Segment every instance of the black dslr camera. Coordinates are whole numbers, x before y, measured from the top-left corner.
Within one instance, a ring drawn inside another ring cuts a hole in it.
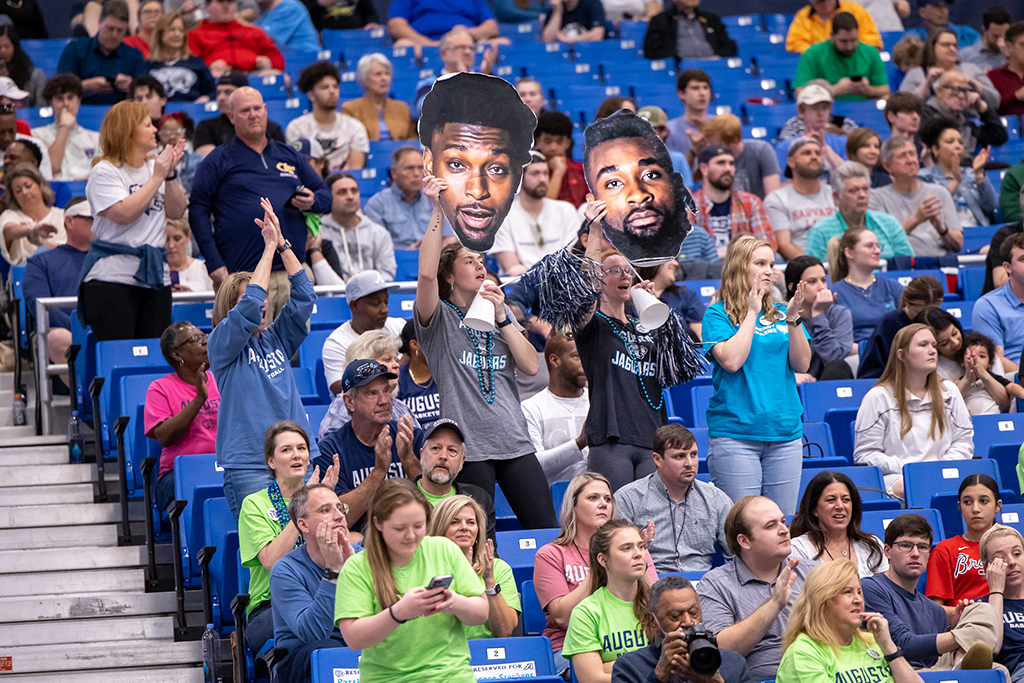
[[[719,668],[722,661],[715,634],[701,624],[697,624],[688,629],[683,637],[687,645],[690,665],[694,672],[702,676],[712,676]]]

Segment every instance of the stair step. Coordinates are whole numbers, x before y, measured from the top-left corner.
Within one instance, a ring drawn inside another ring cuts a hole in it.
[[[8,426],[0,426],[0,441],[8,442],[9,441],[17,442],[21,441],[25,445],[38,445],[37,440],[45,437],[36,436],[35,427],[31,425],[13,427],[15,426],[9,426],[10,418],[7,418]],[[9,403],[3,407],[8,409],[9,416]],[[65,436],[62,441],[66,444],[67,440]],[[16,444],[7,444],[11,446]]]
[[[11,624],[0,624],[0,641],[9,647],[28,646],[42,644],[78,644],[102,641],[173,639],[173,616],[143,616],[135,617],[34,622]]]
[[[85,504],[0,507],[0,529],[21,528],[31,528],[45,526],[66,526],[113,523],[120,520],[120,512],[117,504],[112,503],[98,504]]]
[[[50,527],[18,529],[0,529],[0,548],[7,550],[22,550],[56,548],[69,546],[114,547],[118,545],[117,527],[111,524],[103,525]]]
[[[62,619],[79,619],[152,615],[169,615],[176,610],[176,598],[173,592],[156,593],[134,592],[108,592],[91,594],[6,597],[0,598],[0,623],[52,621]]]
[[[186,668],[152,668],[114,669],[90,672],[74,672],[74,683],[200,683],[204,681],[202,666],[193,666]],[[2,675],[4,681],[24,681],[28,683],[68,683],[69,677],[67,673],[55,674]]]
[[[146,548],[142,546],[106,547],[74,547],[39,549],[28,553],[16,550],[0,551],[0,574],[15,574],[31,572],[43,572],[84,569],[117,568],[141,567],[145,562]]]
[[[66,484],[88,483],[94,480],[94,465],[86,464],[64,464],[60,465],[47,465],[35,467],[0,467],[0,487],[47,486]]]
[[[64,444],[59,445],[4,448],[0,449],[0,467],[51,465],[68,464],[69,458],[68,447]]]
[[[6,428],[10,430],[20,430],[20,433],[8,432],[0,431],[0,452],[7,449],[51,445],[63,445],[66,449],[67,445],[67,437],[63,435],[46,435],[40,436],[35,434],[34,427],[18,427],[16,428]]]
[[[0,577],[0,594],[11,597],[16,596],[79,594],[88,592],[145,591],[145,575],[143,569],[105,569],[90,571],[47,572],[44,580],[37,574],[12,575]]]
[[[184,642],[168,641],[106,641],[100,642],[17,647],[5,648],[4,655],[12,658],[12,674],[109,669],[123,669],[133,667],[202,664],[202,645],[200,641]],[[62,681],[79,680],[76,675],[61,677]],[[71,622],[76,626],[80,626],[80,622]],[[112,680],[104,676],[103,681]],[[1,675],[6,680],[8,675]]]
[[[0,505],[11,506],[65,505],[69,504],[92,503],[94,499],[94,485],[89,483],[81,484],[65,484],[54,486],[41,486],[0,489]]]

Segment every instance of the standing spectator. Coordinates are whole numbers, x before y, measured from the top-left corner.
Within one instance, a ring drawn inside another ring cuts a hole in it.
[[[860,127],[850,133],[847,137],[847,153],[850,160],[858,162],[871,172],[871,187],[876,188],[891,184],[892,180],[890,176],[879,163],[882,142],[878,133],[868,127]]]
[[[649,105],[641,108],[636,112],[638,116],[645,119],[649,122],[663,142],[667,141],[670,135],[667,113],[659,107]],[[688,188],[692,187],[694,183],[690,162],[684,154],[670,149],[669,154],[673,167],[673,171],[679,173],[682,177],[684,186]]]
[[[872,18],[877,28],[880,33],[895,32],[904,32],[904,25],[902,19],[908,17],[911,12],[911,6],[908,0],[862,0],[858,3],[865,9]]]
[[[568,202],[578,208],[583,204],[589,191],[582,163],[572,159],[573,137],[573,125],[568,116],[560,112],[543,112],[539,117],[534,133],[536,146],[547,162],[549,170],[549,180],[547,190],[547,197]]]
[[[28,98],[23,101],[23,106],[34,107],[40,107],[45,105],[44,87],[47,77],[41,68],[35,67],[33,61],[22,48],[18,32],[12,25],[0,25],[0,57],[7,65],[7,74],[18,88],[29,93]]]
[[[230,116],[231,105],[230,100],[231,94],[240,88],[248,86],[248,76],[243,72],[233,71],[216,80],[216,99],[219,112],[218,116],[200,121],[197,125],[193,143],[195,151],[205,157],[209,155],[216,147],[227,143],[234,139],[236,131]],[[266,137],[284,143],[285,141],[284,132],[276,122],[267,121]]]
[[[409,361],[400,366],[397,398],[408,406],[413,416],[428,432],[431,428],[432,424],[440,418],[440,401],[436,382],[432,375],[421,347],[415,336],[415,323],[410,319],[403,327],[401,335],[402,344],[398,352]]]
[[[643,45],[644,57],[648,59],[666,59],[673,58],[686,59],[737,56],[737,43],[730,38],[726,27],[718,15],[699,9],[700,0],[675,0],[656,16],[650,18]]]
[[[918,180],[920,166],[913,142],[906,138],[895,136],[882,145],[881,156],[882,165],[894,181],[889,185],[869,191],[869,206],[871,210],[885,213],[899,220],[907,235],[915,256],[942,256],[948,253],[958,253],[963,243],[963,234],[960,220],[949,191],[946,187],[932,183],[924,183]]]
[[[791,299],[795,296],[797,288],[802,282],[805,292],[805,298],[800,310],[800,315],[810,336],[811,359],[808,372],[797,375],[797,382],[838,379],[843,380],[853,379],[853,372],[845,360],[853,347],[854,332],[851,311],[844,306],[836,303],[836,294],[828,289],[828,282],[822,262],[811,255],[801,255],[790,260],[785,271],[786,295]]]
[[[188,252],[188,248],[191,243],[191,232],[187,219],[167,220],[165,246],[169,268],[170,268],[173,291],[210,292],[214,291],[214,285],[207,272],[205,265],[201,260],[193,258]]]
[[[365,204],[364,213],[371,221],[386,228],[396,249],[418,249],[428,228],[432,207],[430,200],[423,194],[424,172],[422,152],[414,146],[400,148],[392,154],[390,171],[392,182],[390,186],[371,197]],[[455,240],[454,234],[445,220],[443,235],[446,242]]]
[[[956,37],[959,44],[965,46],[969,46],[980,40],[980,34],[974,29],[965,25],[957,25],[949,23],[949,7],[950,3],[945,0],[920,0],[917,4],[918,13],[924,25],[909,30],[908,33],[915,35],[923,41],[927,40],[930,36],[934,36],[937,31],[946,30],[951,31]]]
[[[138,6],[138,27],[136,33],[125,38],[124,44],[137,49],[148,59],[151,51],[151,43],[154,29],[164,12],[162,0],[143,0]]]
[[[319,52],[321,48],[320,42],[307,8],[300,0],[262,0],[261,4],[265,9],[254,24],[272,38],[280,50],[293,51]]]
[[[766,495],[787,511],[796,509],[802,456],[802,411],[794,373],[807,373],[812,356],[806,332],[799,319],[805,296],[805,285],[800,282],[788,307],[776,304],[771,290],[774,254],[769,242],[746,236],[729,244],[717,301],[706,310],[703,326],[706,354],[712,362],[713,393],[707,411],[709,443],[708,464],[714,483],[736,501],[748,495]]]
[[[330,240],[338,253],[342,277],[346,280],[359,273],[368,270],[375,270],[389,281],[394,280],[397,268],[391,236],[389,232],[360,212],[360,195],[358,183],[350,173],[334,173],[326,179],[325,184],[332,194],[332,205],[331,212],[322,217],[321,236]],[[355,241],[350,246],[350,239]]]
[[[161,353],[174,371],[151,383],[146,393],[144,427],[146,436],[156,440],[162,448],[156,486],[156,505],[164,511],[175,497],[174,462],[179,455],[215,453],[220,395],[214,375],[209,369],[207,350],[207,335],[188,322],[178,322],[169,326],[160,337]]]
[[[184,19],[181,14],[172,13],[162,15],[153,30],[152,45],[146,66],[150,75],[161,83],[169,102],[187,102],[204,103],[217,96],[217,82],[212,76],[208,68],[201,58],[191,54],[186,37],[187,31]]]
[[[45,39],[49,37],[42,11],[37,0],[24,0],[17,4],[5,2],[0,7],[0,14],[8,16],[23,38],[30,39]]]
[[[236,132],[235,138],[211,152],[200,165],[195,175],[190,200],[189,221],[214,283],[222,283],[230,274],[253,268],[260,258],[251,216],[244,207],[252,207],[259,197],[267,197],[272,205],[282,207],[282,241],[287,243],[300,263],[305,259],[306,227],[302,211],[326,214],[331,208],[331,197],[323,182],[302,156],[290,146],[268,138],[266,107],[259,92],[246,86],[230,94],[229,115]],[[289,296],[289,278],[284,277],[284,262],[275,258],[267,302],[270,318],[274,319]],[[211,218],[215,221],[217,228],[214,233]]]
[[[128,94],[128,98],[146,106],[155,127],[164,114],[167,102],[167,97],[159,80],[150,76],[141,76],[133,79]]]
[[[371,0],[308,0],[304,0],[307,9],[308,9],[315,28],[320,32],[324,29],[343,30],[366,29],[381,29],[380,20]]]
[[[798,112],[798,122],[802,124],[802,131],[791,137],[780,139],[776,146],[776,153],[781,167],[786,161],[789,147],[800,137],[816,139],[821,146],[822,157],[826,170],[833,170],[846,159],[846,136],[827,132],[832,116],[833,97],[830,84],[820,79],[815,79],[805,84],[797,96]]]
[[[524,168],[521,188],[509,212],[498,231],[492,249],[488,252],[496,257],[503,273],[512,276],[522,274],[545,256],[552,254],[570,244],[576,233],[576,209],[570,202],[547,198],[550,177],[547,163],[543,156],[535,151],[530,164]]]
[[[998,206],[998,200],[995,189],[985,173],[984,168],[990,157],[990,148],[986,147],[974,156],[970,168],[962,169],[962,158],[965,151],[959,130],[955,122],[948,119],[937,119],[930,122],[922,132],[922,139],[935,161],[934,165],[920,172],[919,178],[947,188],[951,195],[961,226],[986,226],[991,223],[993,214]]]
[[[932,120],[944,117],[954,119],[959,129],[966,149],[974,150],[978,146],[984,147],[1003,145],[1008,139],[1008,132],[996,112],[996,107],[977,92],[976,87],[967,76],[955,71],[947,71],[939,78],[936,94],[925,102],[922,112],[922,125],[926,125]],[[980,120],[980,125],[974,119]]]
[[[787,152],[787,176],[792,176],[792,181],[766,196],[763,203],[779,252],[783,259],[790,260],[803,254],[807,244],[808,232],[818,221],[833,215],[836,209],[831,186],[821,182],[823,167],[821,153],[822,147],[816,140],[802,139],[794,143]]]
[[[685,109],[683,116],[668,120],[667,124],[669,133],[664,142],[669,150],[679,152],[686,156],[691,165],[696,153],[693,148],[703,140],[703,128],[709,117],[707,111],[712,98],[711,80],[709,75],[701,69],[692,68],[685,70],[676,77],[676,92]]]
[[[990,109],[996,109],[999,105],[999,94],[987,76],[984,69],[972,63],[963,61],[960,56],[959,45],[956,34],[951,29],[941,29],[928,37],[924,47],[921,66],[910,70],[900,84],[900,91],[913,94],[925,102],[938,93],[937,83],[942,76],[951,71],[965,75],[970,82],[970,88],[976,93],[981,95]]]
[[[107,105],[117,103],[124,99],[134,77],[142,75],[145,71],[144,57],[140,51],[123,43],[128,28],[129,16],[127,4],[122,0],[106,0],[101,11],[99,32],[92,38],[78,38],[68,43],[61,54],[57,69],[57,73],[73,73],[81,79],[83,92],[82,103],[90,105]]]
[[[941,306],[944,296],[942,285],[936,278],[928,275],[920,275],[913,278],[908,284],[901,295],[898,308],[888,312],[881,317],[870,335],[862,352],[857,377],[861,379],[880,377],[884,371],[891,353],[892,345],[898,331],[915,321],[928,322],[919,319],[921,313],[928,309]],[[933,331],[938,334],[937,328],[933,326]]]
[[[284,59],[272,40],[263,29],[252,25],[240,23],[237,18],[237,4],[235,0],[210,0],[206,6],[209,18],[188,33],[188,46],[192,53],[199,57],[205,62],[214,78],[219,78],[230,71],[259,72],[284,69]]]
[[[190,195],[196,170],[204,157],[196,152],[188,151],[194,136],[194,122],[185,112],[175,112],[171,114],[164,114],[156,123],[158,130],[158,139],[162,146],[175,146],[179,140],[184,140],[186,144],[186,151],[183,155],[181,161],[175,170],[178,174],[185,193]]]
[[[79,311],[84,323],[92,326],[97,340],[156,338],[171,322],[171,293],[169,272],[163,252],[166,220],[182,218],[187,208],[186,199],[173,171],[184,152],[184,142],[165,147],[155,158],[146,158],[157,148],[156,131],[144,106],[134,102],[121,102],[110,109],[101,126],[99,146],[105,151],[90,172],[86,192],[94,218],[93,231],[95,238],[83,269],[83,282],[79,299]]]
[[[601,41],[605,39],[606,25],[606,14],[601,0],[552,0],[550,10],[542,20],[542,28],[541,39],[545,42],[573,42]]]
[[[735,174],[733,189],[752,194],[763,200],[766,195],[780,188],[780,168],[771,144],[762,140],[752,139],[743,140],[741,122],[738,116],[730,114],[722,114],[711,118],[705,125],[703,131],[705,142],[710,145],[723,145],[729,148],[734,158]]]
[[[964,48],[960,54],[960,60],[976,65],[985,73],[998,69],[1006,64],[1007,57],[1004,53],[1005,37],[1011,22],[1011,17],[1006,10],[998,6],[991,6],[982,15],[983,30],[980,40]]]
[[[37,168],[33,164],[21,163],[3,174],[6,201],[9,207],[0,216],[0,229],[3,238],[0,244],[0,254],[6,262],[13,266],[21,265],[40,247],[52,248],[66,242],[67,237],[64,225],[63,211],[54,205],[54,193]]]
[[[830,272],[837,303],[847,308],[851,313],[853,325],[853,340],[855,345],[867,340],[881,318],[887,313],[897,309],[904,288],[897,282],[889,278],[877,277],[874,273],[879,267],[883,251],[875,232],[863,227],[851,227],[840,233],[834,248],[830,248]]]
[[[369,148],[366,130],[358,120],[346,114],[337,111],[340,76],[336,67],[328,62],[318,62],[302,69],[296,85],[309,99],[313,111],[295,119],[288,124],[286,131],[286,141],[291,142],[301,139],[315,139],[322,147],[332,170],[341,168],[350,169],[363,168]]]
[[[46,145],[54,180],[73,180],[88,177],[93,159],[99,151],[99,133],[79,126],[77,122],[77,116],[82,100],[82,83],[78,77],[70,73],[61,73],[48,80],[43,91],[43,97],[53,109],[53,123],[33,129],[32,135]]]
[[[417,138],[416,126],[407,103],[389,97],[393,76],[393,64],[384,54],[377,52],[361,56],[357,64],[356,77],[365,94],[360,98],[343,103],[341,113],[359,121],[364,126],[369,141],[410,140]]]
[[[859,41],[880,50],[883,46],[880,34],[870,14],[858,3],[851,0],[812,0],[797,12],[786,36],[786,51],[802,53],[814,44],[827,41],[833,31],[832,22],[839,13],[848,13],[852,15],[858,26]]]
[[[1005,35],[1004,48],[1006,52],[1006,62],[1003,66],[994,68],[987,73],[993,85],[1000,94],[1001,100],[998,113],[1004,116],[1019,116],[1024,114],[1024,22],[1017,22],[1008,28]]]
[[[843,11],[833,17],[830,39],[811,46],[804,51],[798,63],[793,83],[798,89],[812,79],[824,79],[833,85],[835,98],[842,101],[859,101],[884,98],[890,91],[885,66],[881,59],[879,49],[860,41],[857,20],[851,13]]]
[[[441,37],[457,27],[465,27],[474,42],[496,38],[499,34],[498,25],[486,0],[461,0],[451,3],[433,3],[428,0],[400,0],[389,6],[387,27],[396,47],[407,46],[437,46]]]
[[[972,317],[972,329],[991,338],[995,344],[998,357],[1007,373],[1015,372],[1019,369],[1024,341],[1024,265],[1024,233],[1016,233],[1004,239],[1000,252],[1007,277],[1006,284],[985,294],[976,303]]]
[[[899,135],[913,140],[920,156],[924,149],[919,137],[919,130],[921,121],[922,101],[915,95],[901,91],[892,93],[887,99],[884,114],[888,126],[893,136]]]
[[[680,315],[694,340],[699,342],[703,317],[706,308],[699,294],[681,282],[680,260],[673,259],[659,266],[653,266],[637,269],[640,277],[651,281],[654,295]]]

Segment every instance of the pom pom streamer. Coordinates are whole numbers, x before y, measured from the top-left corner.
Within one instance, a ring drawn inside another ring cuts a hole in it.
[[[556,252],[544,257],[522,276],[524,281],[534,287],[538,293],[539,301],[537,317],[564,334],[572,335],[581,326],[600,298],[601,278],[596,267],[586,267],[589,260],[572,254],[566,249],[561,249]]]
[[[685,332],[683,320],[677,311],[671,309],[669,316],[665,324],[652,332],[654,343],[654,354],[657,361],[657,370],[659,381],[666,387],[683,384],[704,373],[708,367],[708,363],[698,348],[693,345],[688,334]]]

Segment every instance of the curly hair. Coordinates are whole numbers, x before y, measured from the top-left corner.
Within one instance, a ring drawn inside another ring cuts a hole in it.
[[[332,78],[340,85],[341,79],[337,67],[333,64],[327,61],[321,61],[312,64],[302,69],[299,74],[296,84],[300,92],[306,94],[315,88],[316,85],[324,78],[328,77]]]

